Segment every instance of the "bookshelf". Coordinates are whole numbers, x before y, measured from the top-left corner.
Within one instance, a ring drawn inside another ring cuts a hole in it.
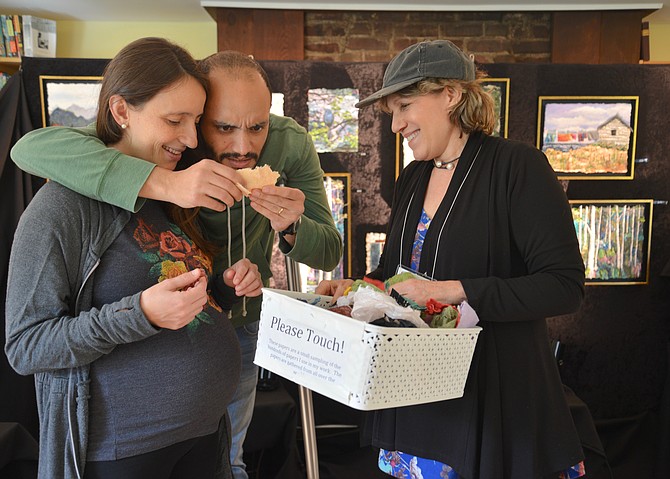
[[[20,69],[22,56],[55,57],[56,47],[56,21],[30,15],[0,14],[0,56],[0,72],[8,74],[14,74]]]
[[[0,57],[0,72],[4,72],[6,73],[13,74],[17,72],[20,67],[21,63],[21,57]]]

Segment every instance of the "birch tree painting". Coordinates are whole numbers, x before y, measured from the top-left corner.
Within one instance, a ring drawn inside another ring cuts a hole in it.
[[[573,218],[583,260],[585,265],[587,282],[647,283],[648,258],[651,228],[652,200],[633,200],[617,202],[587,202],[571,201]]]

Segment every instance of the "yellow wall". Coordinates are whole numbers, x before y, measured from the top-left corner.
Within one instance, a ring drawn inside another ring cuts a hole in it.
[[[57,56],[61,58],[111,58],[125,45],[138,38],[149,36],[157,36],[167,38],[184,47],[196,58],[200,59],[216,52],[216,24],[214,20],[201,22],[100,22],[64,21],[60,19],[57,23]]]
[[[659,62],[670,62],[670,23],[656,23],[652,21],[650,23],[650,61]]]

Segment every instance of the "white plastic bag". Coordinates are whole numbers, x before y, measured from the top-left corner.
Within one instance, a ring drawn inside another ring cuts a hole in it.
[[[409,321],[417,327],[429,327],[420,317],[420,311],[407,307],[400,306],[393,298],[386,294],[364,286],[360,286],[356,292],[347,294],[349,303],[353,302],[353,307],[351,315],[352,318],[367,322],[371,322],[377,319],[381,318],[385,315],[392,319],[401,319]]]
[[[479,321],[478,315],[475,310],[471,307],[467,301],[463,301],[459,307],[461,317],[457,328],[471,328],[477,325]]]

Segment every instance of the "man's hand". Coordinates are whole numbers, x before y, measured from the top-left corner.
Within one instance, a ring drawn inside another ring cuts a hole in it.
[[[236,170],[209,159],[203,159],[186,169],[179,171],[174,171],[159,167],[154,168],[139,193],[140,197],[170,202],[184,208],[190,208],[198,206],[205,207],[217,211],[224,211],[226,206],[231,206],[242,199],[243,194],[236,185],[241,179]]]
[[[295,188],[275,186],[266,186],[261,189],[253,189],[250,196],[250,204],[252,208],[270,220],[272,229],[276,231],[282,231],[298,220],[304,212],[305,194],[300,190]]]
[[[140,297],[140,306],[146,317],[151,324],[159,328],[177,330],[189,324],[202,310],[208,299],[207,292],[207,279],[204,271],[197,269],[182,274],[176,277],[167,279],[143,291]]]
[[[254,297],[260,295],[263,284],[257,265],[245,258],[240,260],[224,271],[223,275],[224,283],[229,287],[234,288],[237,296],[245,296]]]

